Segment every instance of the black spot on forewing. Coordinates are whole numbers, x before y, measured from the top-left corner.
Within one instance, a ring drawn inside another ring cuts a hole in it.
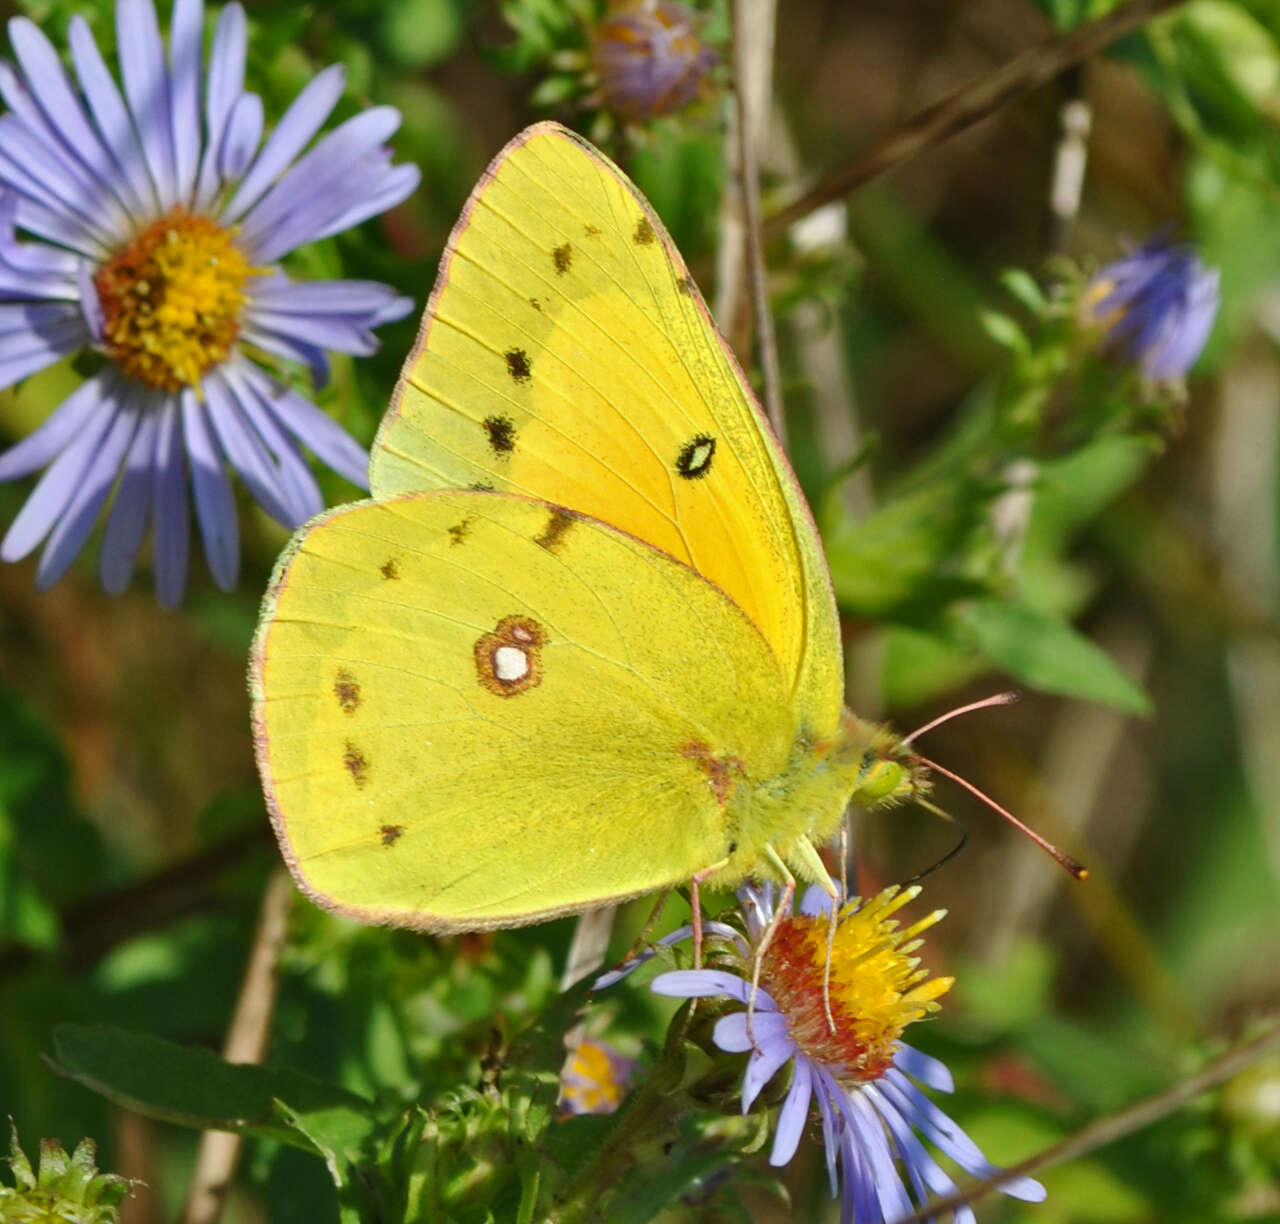
[[[380,832],[381,844],[385,847],[392,846],[402,835],[404,831],[403,826],[399,825],[386,824],[381,827]]]
[[[489,492],[494,491],[495,487],[493,483],[489,481],[477,481],[468,486],[471,491],[484,491]]]
[[[538,312],[543,312],[543,306],[540,300],[536,297],[532,297],[528,299],[529,305]]]
[[[713,436],[703,433],[695,436],[684,445],[677,456],[675,467],[678,474],[684,479],[695,479],[703,477],[710,471],[717,443]]]
[[[563,542],[565,535],[574,522],[574,518],[572,514],[562,508],[556,507],[552,509],[546,524],[542,532],[533,539],[535,543],[550,552],[556,552]]]
[[[400,577],[398,558],[388,558],[380,568],[380,572],[385,580],[394,580]]]
[[[370,765],[367,756],[349,739],[344,745],[343,760],[343,765],[350,774],[357,789],[362,789],[367,785],[369,778]]]
[[[552,254],[553,265],[557,274],[562,275],[568,272],[572,266],[572,246],[567,242],[553,249]]]
[[[513,348],[504,354],[509,374],[513,380],[519,383],[524,383],[529,381],[532,372],[530,358],[525,350],[518,348]]]
[[[345,669],[339,669],[336,673],[332,691],[341,709],[348,715],[353,714],[359,706],[361,701],[361,689],[353,673]]]
[[[655,240],[656,235],[652,225],[647,217],[642,216],[639,220],[633,235],[633,241],[636,245],[645,246],[652,244]]]
[[[676,280],[677,289],[683,296],[692,296],[693,289],[691,279],[682,276]]]
[[[600,228],[588,222],[584,227],[584,234],[588,237],[593,237],[598,236],[601,232]]]
[[[510,417],[494,415],[485,418],[482,423],[486,433],[491,451],[497,456],[505,456],[515,449],[515,425]]]

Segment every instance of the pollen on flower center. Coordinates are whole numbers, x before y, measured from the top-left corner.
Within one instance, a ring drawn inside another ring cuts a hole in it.
[[[923,942],[916,937],[944,915],[939,910],[902,931],[892,914],[919,894],[919,888],[890,888],[865,903],[853,902],[841,912],[832,947],[830,1006],[835,1028],[830,1027],[824,1002],[824,977],[829,935],[829,918],[797,915],[782,919],[761,966],[761,982],[788,1021],[789,1035],[806,1055],[822,1064],[849,1086],[877,1080],[891,1065],[898,1039],[908,1025],[937,1010],[937,999],[951,987],[953,978],[929,979],[914,953]]]
[[[203,216],[192,215],[179,205],[146,227],[99,268],[94,281],[104,318],[104,345],[108,354],[127,375],[150,386],[171,391],[198,384],[202,376],[229,356],[238,335],[247,279],[258,272],[234,244],[232,231]]]

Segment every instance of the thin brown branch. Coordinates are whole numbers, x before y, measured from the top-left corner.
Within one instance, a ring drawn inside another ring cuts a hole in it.
[[[920,1224],[983,1198],[1010,1180],[1077,1159],[1142,1129],[1177,1111],[1198,1096],[1230,1079],[1267,1053],[1280,1047],[1280,1021],[1266,1031],[1221,1056],[1196,1073],[1164,1090],[1132,1104],[1112,1114],[1089,1123],[1075,1133],[993,1177],[973,1184],[952,1196],[930,1202],[911,1215],[897,1220],[893,1224]]]
[[[266,1052],[278,986],[277,965],[287,937],[288,911],[296,891],[285,869],[277,868],[268,880],[258,924],[237,1003],[222,1053],[229,1063],[260,1064]],[[243,1143],[243,1136],[235,1133],[206,1131],[202,1136],[182,1224],[215,1224],[220,1217]]]
[[[763,246],[759,178],[758,144],[768,115],[762,112],[770,95],[767,78],[771,70],[772,27],[775,11],[772,0],[734,0],[733,51],[737,119],[738,161],[744,215],[746,252],[757,343],[757,354],[763,377],[763,399],[765,412],[781,444],[786,447],[786,426],[781,395],[781,383],[772,315],[769,304]],[[763,46],[752,46],[752,38],[758,38]]]
[[[890,170],[995,112],[1011,99],[1040,86],[1067,69],[1082,62],[1159,15],[1187,2],[1183,0],[1134,0],[1130,4],[1066,34],[1051,38],[912,116],[873,147],[870,152],[834,170],[796,200],[784,207],[766,222],[763,234],[768,241],[781,235],[792,223],[823,205],[844,196],[866,182]]]

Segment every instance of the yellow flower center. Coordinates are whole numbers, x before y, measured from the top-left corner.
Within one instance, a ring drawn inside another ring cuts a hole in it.
[[[854,900],[841,912],[831,948],[830,1003],[834,1032],[828,1022],[824,998],[824,977],[830,933],[827,917],[784,917],[764,957],[760,980],[787,1019],[791,1037],[802,1051],[849,1085],[871,1082],[888,1070],[901,1033],[910,1024],[939,1009],[936,1000],[954,984],[951,977],[928,979],[918,957],[912,955],[923,943],[917,936],[940,920],[945,911],[937,911],[903,930],[892,914],[920,893],[917,887],[900,891],[894,886],[865,903]]]
[[[260,274],[233,243],[233,231],[177,206],[145,228],[98,269],[94,282],[104,317],[104,343],[107,352],[125,374],[149,386],[170,391],[198,385],[203,375],[228,357],[237,339],[248,277]]]

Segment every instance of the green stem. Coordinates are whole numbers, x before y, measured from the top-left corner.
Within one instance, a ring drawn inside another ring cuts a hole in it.
[[[607,1190],[618,1183],[624,1170],[637,1162],[637,1149],[651,1138],[673,1112],[672,1103],[680,1099],[677,1092],[683,1076],[684,1056],[677,1044],[673,1050],[670,1046],[631,1100],[619,1114],[617,1124],[598,1150],[543,1219],[544,1224],[580,1224],[591,1219],[593,1209]]]

